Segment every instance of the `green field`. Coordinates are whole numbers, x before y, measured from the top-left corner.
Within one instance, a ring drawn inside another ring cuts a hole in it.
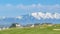
[[[38,27],[36,28],[12,28],[0,31],[0,34],[60,34],[60,30],[54,31],[56,30],[52,30],[55,29],[53,27],[43,28]]]

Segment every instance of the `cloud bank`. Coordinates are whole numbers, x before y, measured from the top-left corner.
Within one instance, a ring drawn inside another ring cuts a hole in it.
[[[28,14],[29,13],[31,14],[32,12],[40,12],[40,13],[38,13],[41,17],[44,17],[45,14],[46,13],[46,15],[49,15],[48,19],[49,17],[53,19],[53,17],[51,16],[52,13],[56,13],[53,15],[60,13],[60,5],[59,4],[56,4],[56,5],[41,5],[41,4],[31,4],[31,5],[24,5],[24,4],[13,5],[13,4],[5,4],[5,5],[0,5],[0,14],[2,14],[4,17],[5,15],[3,15],[3,13],[6,14],[7,16],[10,15],[10,14],[14,16],[14,14],[15,14],[16,17],[18,15],[19,16],[20,14],[24,14],[25,15],[26,13]],[[39,17],[36,17],[40,19]],[[45,17],[44,19],[46,18],[46,16]],[[13,14],[13,13],[15,13]],[[7,14],[9,14],[7,15]],[[18,14],[16,15],[16,14]],[[43,15],[43,16],[42,15]]]
[[[14,10],[22,10],[30,12],[35,12],[39,11],[46,12],[60,12],[60,5],[59,4],[53,5],[47,5],[35,4],[27,5],[21,4],[15,5],[9,4],[5,4],[7,5],[0,5],[0,11],[1,11],[5,10],[3,11],[7,10],[9,11],[9,10],[13,11]]]

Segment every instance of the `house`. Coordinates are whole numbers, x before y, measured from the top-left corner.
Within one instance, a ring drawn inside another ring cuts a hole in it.
[[[18,23],[16,23],[15,26],[19,28],[23,28],[23,26],[22,26]]]
[[[33,24],[29,27],[34,27],[36,25]]]
[[[10,28],[17,27],[23,27],[18,23],[13,23],[10,27]]]
[[[21,25],[17,23],[16,22],[16,27],[20,27]]]

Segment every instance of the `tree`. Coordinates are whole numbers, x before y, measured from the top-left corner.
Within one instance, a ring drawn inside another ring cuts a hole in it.
[[[53,23],[43,23],[41,25],[45,24],[48,25]]]
[[[33,25],[38,26],[40,25],[40,23],[36,23]]]
[[[9,28],[16,27],[16,24],[18,23],[14,23],[10,26],[11,27]]]

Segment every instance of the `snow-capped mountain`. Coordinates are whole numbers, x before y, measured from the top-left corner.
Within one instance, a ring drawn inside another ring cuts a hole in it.
[[[26,24],[30,24],[33,23],[31,24],[38,23],[46,23],[44,22],[51,23],[55,23],[53,24],[58,23],[56,24],[60,23],[60,14],[58,13],[52,13],[54,14],[48,13],[44,13],[40,12],[36,13],[36,12],[31,14],[25,15],[14,17],[1,17],[0,20],[0,25],[8,25],[14,23]]]

